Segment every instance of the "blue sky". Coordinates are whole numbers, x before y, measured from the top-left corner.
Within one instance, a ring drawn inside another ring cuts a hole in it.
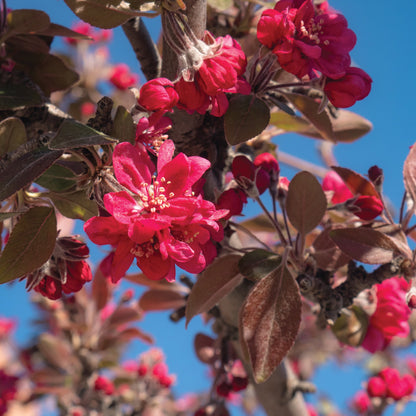
[[[402,166],[409,148],[416,140],[416,134],[413,126],[416,85],[414,70],[416,63],[416,48],[414,42],[414,17],[416,13],[416,2],[412,0],[394,3],[374,0],[358,1],[333,0],[330,4],[345,15],[351,28],[357,35],[357,44],[351,54],[355,64],[369,73],[373,80],[372,92],[365,100],[356,104],[352,110],[371,120],[375,127],[372,132],[354,144],[339,144],[334,151],[339,164],[365,174],[370,166],[376,164],[383,168],[385,175],[385,192],[398,210],[403,193]],[[198,365],[192,349],[192,335],[201,330],[200,319],[194,319],[186,332],[183,323],[170,324],[165,314],[154,314],[147,317],[141,326],[144,330],[156,331],[157,344],[166,351],[170,371],[178,375],[177,391],[182,394],[195,388],[201,390],[208,387],[206,376],[206,367]],[[330,363],[318,372],[315,380],[319,388],[333,397],[341,405],[359,389],[360,383],[365,377],[355,366],[345,366],[342,370],[342,384],[339,371]],[[34,316],[22,283],[17,282],[9,287],[1,287],[3,301],[0,305],[0,314],[7,316],[17,316],[22,324],[17,333],[18,340],[23,342],[35,332],[30,323]],[[53,22],[69,26],[76,18],[62,0],[7,0],[8,8],[35,8],[47,11]],[[275,141],[280,150],[317,163],[316,141],[289,134],[278,137]],[[127,62],[135,73],[139,71],[134,55],[119,28],[114,31],[114,38],[110,46],[113,63]],[[153,36],[157,35],[159,28],[157,20],[149,21],[149,27]],[[146,348],[135,343],[130,352],[133,357]],[[415,415],[416,405],[409,405],[403,415]],[[295,170],[284,168],[283,173],[291,177]]]

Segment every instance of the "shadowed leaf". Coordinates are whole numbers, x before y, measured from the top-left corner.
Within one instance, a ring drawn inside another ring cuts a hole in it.
[[[217,302],[233,290],[241,281],[242,277],[239,273],[238,263],[241,257],[240,255],[232,254],[218,258],[201,273],[191,291],[188,298],[186,308],[186,326],[189,322],[195,315],[208,311],[217,304]]]
[[[261,249],[256,249],[244,255],[239,261],[238,266],[241,274],[252,281],[256,281],[264,277],[279,266],[281,262],[281,257],[274,253]]]
[[[54,164],[45,171],[36,181],[36,183],[45,188],[51,191],[58,192],[65,192],[76,184],[75,183],[76,177],[72,170],[60,165]]]
[[[130,113],[122,106],[117,106],[116,114],[114,118],[112,136],[121,141],[127,141],[133,144],[135,143],[136,132],[136,128],[134,124],[133,119]]]
[[[298,286],[286,267],[280,267],[259,281],[250,292],[241,309],[240,316],[240,338],[243,350],[248,353],[252,365],[254,378],[257,383],[266,381],[285,356],[293,344],[298,333],[301,317],[301,299]]]
[[[98,208],[95,201],[89,199],[84,190],[65,193],[45,193],[44,195],[50,198],[61,214],[68,218],[75,219],[81,219],[85,221],[94,216],[98,216]]]
[[[36,179],[62,155],[62,150],[50,150],[46,147],[42,147],[26,153],[7,164],[7,168],[0,173],[0,201],[4,200]]]
[[[8,241],[0,257],[0,283],[5,283],[29,273],[43,265],[47,261],[51,255],[55,246],[57,233],[56,227],[57,227],[55,214],[53,209],[49,207],[34,207],[23,214],[11,233]]]
[[[64,120],[56,134],[49,143],[49,148],[54,149],[67,149],[96,145],[115,144],[116,140],[105,134],[97,131],[81,123],[71,120]]]
[[[327,203],[325,195],[317,179],[309,172],[303,171],[296,174],[290,182],[286,202],[286,208],[289,219],[292,225],[304,236],[315,228],[320,222],[327,208]]]
[[[338,246],[343,252],[352,258],[363,263],[372,264],[381,264],[390,262],[393,258],[394,254],[398,254],[401,251],[391,238],[381,232],[365,227],[359,228],[348,228],[338,229],[330,231],[329,236]]]
[[[215,357],[215,339],[207,335],[202,333],[198,333],[195,337],[194,342],[194,346],[196,354],[199,360],[206,364],[212,364]]]
[[[3,37],[2,41],[14,35],[19,34],[32,34],[44,31],[48,28],[50,24],[50,20],[48,15],[44,12],[40,10],[30,9],[16,9],[7,14],[7,28],[6,32]]]
[[[231,145],[235,145],[244,142],[260,134],[268,125],[270,118],[270,111],[268,107],[263,101],[252,95],[240,95],[236,94],[231,98],[228,109],[224,117],[224,124],[225,136],[227,140]]]
[[[5,110],[12,109],[23,106],[35,106],[43,104],[43,100],[39,93],[33,89],[28,88],[26,85],[20,84],[16,85],[11,83],[3,84],[5,83],[0,83],[0,110]]]

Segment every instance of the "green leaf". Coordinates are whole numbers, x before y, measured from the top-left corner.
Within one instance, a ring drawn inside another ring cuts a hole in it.
[[[5,220],[22,214],[27,211],[17,211],[15,212],[0,212],[0,221],[4,221]]]
[[[19,34],[34,34],[46,30],[50,24],[50,20],[48,15],[44,12],[40,10],[28,9],[16,9],[7,14],[7,29],[4,35],[1,40],[4,42],[4,40],[14,35]]]
[[[95,130],[85,125],[74,120],[64,120],[56,134],[49,143],[49,149],[67,149],[97,145],[113,144],[117,142],[116,140],[105,134]]]
[[[225,136],[229,144],[234,145],[244,142],[258,135],[267,127],[270,119],[270,111],[267,105],[260,99],[252,95],[244,95],[234,94],[230,101],[229,107],[224,117],[224,124]]]
[[[315,177],[310,173],[306,171],[302,171],[295,175],[290,182],[286,202],[286,208],[289,219],[292,225],[304,236],[315,228],[320,222],[327,208],[327,201],[321,186]]]
[[[256,249],[244,255],[240,260],[238,264],[239,270],[242,275],[249,279],[253,281],[257,281],[266,276],[275,269],[281,264],[281,257],[275,253],[270,252],[262,249]]]
[[[361,345],[367,333],[367,329],[369,324],[369,317],[366,312],[357,306],[354,305],[348,309],[348,313],[342,312],[331,328],[338,340],[347,345],[356,347]]]
[[[394,255],[400,253],[400,248],[396,245],[392,239],[383,233],[367,227],[362,227],[358,228],[349,228],[337,229],[330,231],[329,236],[338,246],[343,252],[352,258],[363,263],[372,264],[381,264],[388,263],[393,260]]]
[[[136,132],[136,128],[132,117],[130,113],[126,109],[126,108],[122,106],[118,106],[116,112],[114,119],[113,126],[112,136],[121,141],[127,141],[133,144],[135,143]]]
[[[39,93],[33,89],[28,88],[26,85],[20,84],[5,83],[0,83],[0,110],[5,110],[14,109],[18,107],[29,106],[37,106],[43,104],[43,100]]]
[[[60,165],[54,164],[43,173],[36,181],[36,183],[45,188],[51,191],[58,192],[64,192],[66,191],[75,185],[76,177],[72,170]]]
[[[34,207],[23,214],[14,228],[4,249],[0,258],[0,283],[5,283],[20,277],[35,270],[41,266],[48,260],[52,253],[55,246],[57,233],[56,217],[53,208],[47,207]]]
[[[42,60],[32,67],[28,72],[30,78],[45,92],[46,96],[55,91],[68,89],[70,87],[79,80],[78,74],[67,66],[62,59],[54,55],[49,54],[45,54]]]
[[[290,115],[283,111],[279,111],[271,114],[270,120],[270,124],[271,124],[279,128],[289,132],[294,132],[302,134],[306,130],[310,127],[310,123],[303,118],[298,116],[294,116]],[[312,129],[315,131],[317,129]]]
[[[333,128],[331,120],[328,109],[325,108],[323,111],[319,112],[320,108],[320,102],[315,101],[313,98],[300,94],[292,93],[285,93],[284,95],[296,108],[299,111],[310,121],[324,139],[334,141],[333,132]]]
[[[26,153],[12,161],[6,164],[6,169],[3,169],[0,173],[0,201],[1,201],[9,197],[19,190],[28,185],[36,179],[62,155],[62,150],[50,150],[46,147],[42,147]]]
[[[4,156],[7,153],[16,150],[20,145],[25,143],[27,139],[25,127],[23,123],[19,118],[13,117],[9,117],[0,122],[0,157]]]
[[[186,326],[193,317],[200,313],[209,311],[213,307],[225,296],[233,290],[241,281],[242,277],[239,273],[238,262],[241,257],[240,255],[232,254],[221,257],[219,257],[200,274],[188,297],[185,314],[186,318]]]
[[[84,190],[65,193],[48,193],[44,195],[49,197],[61,214],[68,218],[75,219],[81,219],[85,221],[94,216],[98,216],[98,208],[95,201],[89,199]]]
[[[243,351],[249,355],[255,381],[259,383],[266,381],[287,354],[294,342],[298,332],[301,319],[301,309],[302,303],[298,285],[295,281],[286,267],[280,267],[259,281],[253,288],[246,299],[240,311],[240,340]]]
[[[113,28],[120,25],[135,15],[131,10],[125,7],[120,6],[121,1],[89,0],[65,0],[65,2],[68,6],[79,18],[92,25],[100,28],[107,29]]]

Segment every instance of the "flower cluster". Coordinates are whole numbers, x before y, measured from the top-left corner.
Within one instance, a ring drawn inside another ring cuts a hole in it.
[[[408,374],[401,376],[398,370],[394,368],[386,367],[378,373],[378,375],[372,377],[368,380],[367,387],[367,392],[370,397],[386,398],[390,398],[396,401],[398,401],[412,394],[416,386],[416,380],[412,375]]]
[[[131,73],[130,69],[128,65],[121,63],[123,64],[118,64],[113,67],[110,74],[109,80],[111,84],[120,90],[125,90],[137,84],[138,80],[138,75]]]
[[[196,111],[202,115],[209,109],[212,115],[220,117],[225,113],[228,107],[228,100],[225,93],[241,93],[246,94],[250,93],[250,87],[242,77],[247,63],[245,55],[240,46],[230,35],[215,38],[207,31],[203,40],[199,44],[199,48],[192,48],[186,51],[187,55],[196,54],[198,58],[193,60],[183,59],[187,62],[198,62],[191,68],[187,67],[182,70],[182,75],[175,84],[175,88],[179,95],[178,107],[191,112]]]
[[[96,43],[101,42],[108,42],[112,37],[112,30],[108,29],[96,29],[86,22],[81,21],[76,23],[72,26],[72,30],[82,35],[90,37],[92,41]],[[74,46],[78,45],[80,41],[78,38],[66,37],[65,40],[69,45]]]
[[[61,298],[63,294],[70,294],[81,290],[85,283],[92,280],[92,275],[90,267],[86,261],[89,255],[89,249],[85,244],[73,237],[62,237],[57,239],[54,251],[47,263],[27,276],[27,289],[33,289],[49,299],[54,300]]]
[[[113,156],[114,172],[118,181],[126,190],[111,193],[104,195],[104,205],[110,215],[90,218],[85,224],[84,229],[92,241],[99,245],[110,244],[116,247],[114,255],[111,259],[111,275],[114,283],[124,276],[134,259],[143,272],[149,279],[158,280],[165,278],[169,281],[175,280],[175,265],[191,273],[199,273],[217,256],[214,241],[220,241],[223,236],[223,229],[218,221],[228,213],[224,210],[216,210],[214,204],[203,199],[201,195],[195,196],[192,188],[210,166],[207,160],[197,156],[189,157],[181,153],[172,159],[174,151],[174,143],[168,140],[160,146],[157,164],[157,171],[144,146],[138,143],[136,147],[126,142],[116,145]]]
[[[406,293],[408,289],[408,284],[404,278],[393,277],[384,281],[380,284],[376,285],[377,304],[375,312],[371,315],[368,328],[362,344],[365,349],[373,353],[380,350],[384,350],[395,336],[404,337],[408,335],[410,330],[408,321],[411,311],[407,305],[405,299]]]
[[[257,36],[260,42],[269,48],[277,57],[282,68],[300,78],[307,76],[311,79],[316,77],[317,70],[326,78],[324,90],[331,102],[337,107],[349,107],[369,94],[372,80],[365,72],[357,68],[350,67],[351,59],[349,54],[356,42],[356,37],[353,31],[348,28],[348,23],[343,15],[333,12],[326,8],[315,7],[312,0],[282,0],[277,2],[274,8],[264,11],[257,26]]]

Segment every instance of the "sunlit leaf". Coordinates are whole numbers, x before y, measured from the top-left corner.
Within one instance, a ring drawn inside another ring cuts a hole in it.
[[[293,344],[297,335],[301,319],[301,299],[299,289],[297,284],[286,267],[281,266],[256,283],[242,307],[240,314],[240,337],[243,349],[248,353],[253,370],[253,374],[256,382],[260,383],[267,380],[286,355]]]
[[[290,182],[286,202],[286,208],[289,219],[292,225],[304,236],[315,228],[320,222],[326,210],[327,206],[326,198],[321,186],[315,177],[307,171],[303,171],[296,174]]]
[[[400,252],[399,248],[390,237],[380,232],[367,227],[362,227],[358,228],[349,228],[337,229],[330,231],[329,236],[338,246],[343,252],[352,258],[363,263],[372,264],[383,264],[392,261],[394,255]]]
[[[23,122],[18,118],[14,117],[10,117],[5,119],[0,122],[0,157],[5,155],[7,153],[17,149],[19,146],[27,141],[26,131]]]
[[[149,290],[142,295],[139,300],[139,306],[145,311],[157,311],[177,309],[185,305],[186,302],[184,294],[182,294],[176,291],[164,290]]]
[[[11,233],[8,241],[0,257],[0,283],[5,283],[29,273],[43,265],[47,261],[51,255],[55,246],[57,233],[57,227],[55,214],[53,208],[44,207],[34,207],[23,214]]]
[[[113,126],[112,136],[121,141],[127,141],[133,144],[135,143],[136,132],[136,128],[134,124],[133,119],[130,113],[122,106],[118,106],[116,112],[114,119]]]
[[[40,10],[30,9],[18,9],[10,11],[7,16],[7,29],[2,39],[2,41],[14,35],[19,34],[33,34],[44,31],[48,28],[50,24],[50,20],[48,15],[44,12]]]
[[[373,183],[366,179],[361,175],[357,173],[350,169],[342,167],[336,166],[330,167],[341,177],[353,194],[366,195],[380,197],[373,184]]]

